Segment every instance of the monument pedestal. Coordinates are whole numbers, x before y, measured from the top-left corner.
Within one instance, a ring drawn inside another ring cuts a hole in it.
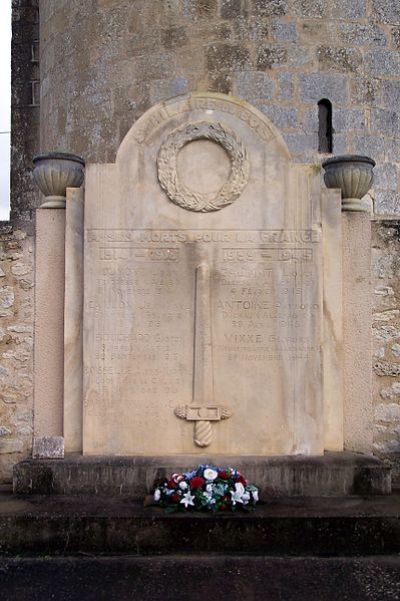
[[[271,497],[303,496],[310,497],[358,495],[380,495],[391,494],[391,468],[375,457],[350,453],[327,453],[323,456],[314,457],[296,456],[268,457],[252,456],[243,457],[233,456],[209,456],[187,455],[158,457],[154,456],[118,457],[88,457],[72,454],[61,460],[25,460],[14,468],[14,493],[19,494],[103,495],[112,496],[127,495],[135,499],[144,499],[152,490],[155,480],[173,473],[191,470],[199,464],[209,464],[235,467],[259,487],[261,500],[266,500]]]

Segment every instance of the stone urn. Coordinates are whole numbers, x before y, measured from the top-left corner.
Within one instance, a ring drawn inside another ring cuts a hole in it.
[[[330,158],[321,164],[325,171],[324,176],[325,185],[329,188],[337,188],[341,189],[342,197],[342,210],[347,211],[370,212],[371,208],[369,199],[362,200],[372,186],[373,180],[373,169],[376,164],[374,160],[366,156],[352,155],[346,155]]]
[[[82,184],[84,179],[84,169],[85,163],[82,157],[76,155],[62,152],[49,152],[36,155],[33,159],[33,179],[46,198],[40,208],[65,208],[66,204],[66,189],[69,187],[79,188]]]

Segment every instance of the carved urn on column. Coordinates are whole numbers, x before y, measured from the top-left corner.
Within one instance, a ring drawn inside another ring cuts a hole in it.
[[[61,152],[49,152],[37,155],[33,159],[33,179],[46,198],[40,208],[65,208],[66,204],[66,188],[71,187],[78,188],[82,185],[84,177],[84,169],[85,163],[83,158],[77,155]]]
[[[374,160],[366,156],[354,155],[346,155],[330,158],[321,164],[325,171],[324,176],[325,185],[329,188],[337,188],[341,189],[342,195],[342,211],[371,212],[370,201],[367,199],[362,200],[372,186],[373,180],[373,169],[376,164]]]

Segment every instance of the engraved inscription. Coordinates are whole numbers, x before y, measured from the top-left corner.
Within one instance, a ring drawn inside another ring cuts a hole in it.
[[[85,233],[88,249],[96,263],[90,294],[85,295],[85,309],[92,325],[86,335],[93,351],[85,356],[85,415],[106,419],[135,420],[136,427],[172,427],[171,420],[193,421],[193,442],[198,447],[212,446],[216,430],[229,429],[231,421],[252,407],[240,408],[245,394],[250,398],[254,387],[268,395],[278,394],[283,366],[294,365],[299,372],[310,369],[318,359],[320,348],[319,328],[321,308],[318,266],[320,251],[320,232],[318,228],[306,230],[176,230],[90,229]]]

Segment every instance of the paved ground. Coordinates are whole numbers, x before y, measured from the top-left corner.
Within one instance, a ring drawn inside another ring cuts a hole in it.
[[[345,558],[297,558],[182,556],[163,557],[64,558],[0,559],[0,601],[45,601],[49,600],[66,601],[203,601],[207,600],[254,601],[390,601],[400,600],[400,557]]]

